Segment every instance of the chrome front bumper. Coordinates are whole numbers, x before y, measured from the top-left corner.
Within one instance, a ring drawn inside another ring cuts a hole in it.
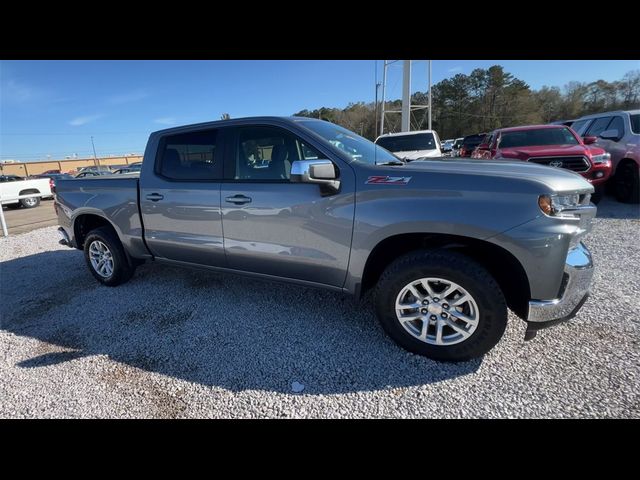
[[[531,328],[535,329],[544,328],[546,321],[555,323],[572,318],[582,306],[588,297],[590,285],[594,269],[593,262],[589,251],[581,242],[569,251],[566,260],[564,271],[563,287],[559,298],[551,300],[530,300],[527,320]]]

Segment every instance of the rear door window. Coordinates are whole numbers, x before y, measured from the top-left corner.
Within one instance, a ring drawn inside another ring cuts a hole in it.
[[[161,176],[172,180],[195,181],[220,180],[222,176],[222,162],[217,148],[217,140],[218,134],[217,130],[204,130],[168,136],[163,139],[160,150],[161,154],[158,172]]]

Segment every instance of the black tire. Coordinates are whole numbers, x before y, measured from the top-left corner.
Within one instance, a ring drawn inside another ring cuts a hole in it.
[[[498,284],[485,268],[465,255],[449,250],[422,250],[409,253],[399,258],[389,265],[382,275],[377,285],[375,295],[376,312],[383,329],[397,344],[409,351],[435,360],[452,362],[465,361],[482,356],[496,345],[505,331],[508,315],[505,298]],[[395,313],[395,300],[406,284],[425,277],[435,277],[454,282],[466,290],[476,302],[479,316],[477,328],[467,339],[455,344],[442,346],[427,343],[413,336],[402,326]]]
[[[37,207],[40,203],[41,200],[40,197],[30,197],[32,198],[24,199],[20,199],[20,204],[25,208],[33,208]]]
[[[90,231],[86,237],[84,243],[84,256],[89,269],[93,276],[101,283],[107,286],[116,286],[127,282],[133,275],[135,271],[135,266],[130,265],[128,261],[122,245],[117,236],[112,229],[106,227],[102,227]],[[108,277],[104,277],[95,270],[91,262],[89,251],[92,243],[97,240],[106,245],[111,253],[111,257],[113,262],[113,271]]]
[[[624,203],[640,203],[640,174],[638,166],[634,163],[628,161],[618,167],[615,176],[615,193],[618,201]]]
[[[604,187],[603,185],[599,185],[595,187],[595,190],[591,197],[591,202],[597,205],[601,200],[603,196],[604,192]]]

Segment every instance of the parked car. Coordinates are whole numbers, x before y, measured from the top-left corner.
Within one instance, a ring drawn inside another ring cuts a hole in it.
[[[48,178],[49,180],[50,188],[53,193],[55,193],[56,184],[57,180],[62,179],[73,179],[74,177],[70,175],[65,173],[52,174],[42,173],[44,174],[35,175],[35,178]]]
[[[92,177],[106,175],[110,175],[114,172],[99,170],[101,171],[91,170],[84,170],[86,171],[82,171],[76,175],[75,176],[74,178],[79,178]]]
[[[137,265],[145,261],[241,273],[300,285],[324,288],[358,297],[375,288],[372,296],[377,316],[388,335],[407,350],[439,360],[460,361],[483,355],[499,341],[507,325],[507,307],[528,322],[527,340],[539,329],[573,317],[586,300],[593,271],[591,256],[581,241],[589,231],[597,209],[589,201],[594,186],[575,173],[526,162],[486,161],[479,169],[479,162],[459,158],[402,163],[390,152],[340,126],[317,119],[261,117],[220,121],[158,131],[150,135],[140,176],[117,175],[58,182],[56,205],[62,243],[83,250],[87,266],[98,282],[108,286],[120,285],[130,279]],[[267,168],[253,168],[255,161],[267,162]],[[242,301],[251,302],[250,293]]]
[[[465,137],[459,137],[461,138],[456,138],[452,147],[452,150],[453,156],[459,156],[459,151],[462,146],[464,138]]]
[[[129,166],[118,169],[113,172],[114,174],[118,174],[131,173],[140,172],[141,168],[141,165],[129,165]]]
[[[83,167],[78,170],[79,173],[92,172],[99,172],[108,173],[106,174],[112,173],[112,171],[111,167],[107,166],[99,165],[101,166],[91,166]]]
[[[8,174],[10,175],[0,175],[0,182],[8,182],[25,180],[25,177],[17,176],[19,175]]]
[[[396,133],[385,134],[378,137],[375,142],[378,145],[393,153],[398,157],[406,161],[410,161],[426,157],[442,157],[440,140],[435,130],[421,130],[417,131]]]
[[[10,208],[17,208],[21,207],[28,208],[32,208],[36,207],[40,204],[41,198],[53,196],[50,188],[48,179],[43,178],[41,179],[36,178],[30,179],[11,180],[0,182],[0,203]],[[21,196],[30,194],[41,194],[41,197],[18,198]]]
[[[55,174],[59,174],[63,173],[58,169],[55,169],[53,170],[48,170],[44,172],[43,171],[41,175]]]
[[[478,133],[480,134],[469,135],[464,137],[460,148],[458,152],[458,157],[471,157],[473,152],[486,136],[486,133]]]
[[[612,181],[607,183],[611,186],[618,200],[627,203],[640,203],[640,109],[631,111],[616,111],[597,114],[582,117],[575,122],[572,128],[581,136],[593,136],[597,138],[595,145],[605,150],[611,155],[612,171]]]
[[[611,173],[611,166],[610,155],[601,148],[591,145],[596,141],[595,137],[589,137],[581,138],[569,127],[561,125],[535,125],[498,129],[487,135],[474,152],[472,158],[518,160],[532,162],[553,167],[568,169],[581,175],[596,187],[592,200],[596,203],[600,200],[602,193],[602,186],[608,179]]]
[[[449,154],[451,153],[453,149],[453,145],[455,141],[454,139],[448,139],[443,142],[441,148],[441,152],[444,154]]]

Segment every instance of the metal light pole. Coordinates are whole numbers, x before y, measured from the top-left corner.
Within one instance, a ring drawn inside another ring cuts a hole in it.
[[[380,132],[380,136],[384,134],[384,130],[385,108],[385,96],[386,84],[387,64],[387,60],[384,60],[383,69],[382,91],[381,108]]]
[[[428,62],[428,84],[429,82],[428,91],[428,129],[431,130],[432,128],[432,95],[431,88],[432,62],[430,59]]]
[[[91,140],[93,149],[94,157],[94,166],[96,166],[98,165],[97,161],[97,157],[94,143],[93,136],[91,136]]]
[[[378,136],[378,91],[381,84],[378,82],[376,83],[375,94],[375,109],[374,122],[375,126],[374,130],[375,138],[379,137]]]
[[[403,91],[402,106],[401,129],[402,132],[409,132],[410,128],[411,95],[410,91],[411,83],[411,60],[404,60],[403,73]]]

